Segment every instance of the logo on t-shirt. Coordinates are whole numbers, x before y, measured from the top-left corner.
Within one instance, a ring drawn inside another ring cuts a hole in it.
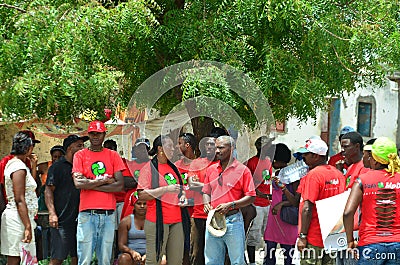
[[[140,170],[135,170],[134,172],[134,176],[137,180],[139,177]]]
[[[168,173],[164,175],[164,179],[165,179],[168,185],[172,185],[177,184],[177,179],[172,175],[174,174]]]
[[[264,181],[264,184],[270,184],[271,176],[268,169],[264,169],[263,171],[262,169],[262,177]]]
[[[331,179],[333,180],[329,180],[325,182],[326,185],[330,185],[328,184],[333,185],[338,185],[339,184],[339,180],[337,179]]]
[[[98,162],[94,162],[91,167],[92,172],[95,176],[97,178],[103,176],[103,175],[106,171],[106,168],[104,163],[100,161],[96,161]]]
[[[188,174],[186,173],[182,173],[181,176],[183,183],[183,185],[187,185],[188,184],[187,177],[188,179]]]

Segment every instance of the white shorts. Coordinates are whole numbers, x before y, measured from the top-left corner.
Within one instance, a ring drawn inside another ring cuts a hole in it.
[[[18,213],[17,209],[8,209],[6,208],[3,213],[1,217],[1,254],[8,256],[20,256],[20,245],[21,241],[24,237],[25,228],[22,222]],[[30,216],[30,220],[32,228],[32,237],[31,244],[35,243],[34,229],[36,228],[36,223],[33,218],[33,216]]]

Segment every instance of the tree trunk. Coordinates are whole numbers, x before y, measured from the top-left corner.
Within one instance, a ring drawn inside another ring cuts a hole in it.
[[[201,116],[196,109],[196,104],[193,100],[185,102],[185,104],[186,108],[190,118],[191,118],[191,122],[193,130],[193,134],[194,134],[198,143],[199,143],[202,138],[209,136],[209,135],[211,131],[215,126],[214,125],[214,121],[213,119],[209,117]],[[197,145],[196,151],[195,151],[197,156],[199,157],[201,153],[200,152],[199,145]]]

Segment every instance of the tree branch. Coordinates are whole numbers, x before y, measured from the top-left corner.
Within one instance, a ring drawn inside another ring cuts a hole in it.
[[[344,38],[343,38],[331,32],[325,28],[319,23],[316,24],[323,30],[332,36],[340,40],[346,41],[350,41],[352,39]]]
[[[24,13],[28,12],[26,11],[25,10],[15,6],[3,3],[1,5],[0,3],[0,7],[5,7],[17,10],[23,13]]]
[[[339,62],[343,67],[344,68],[348,71],[355,75],[365,76],[369,76],[361,73],[357,73],[353,71],[353,70],[349,68],[343,63],[338,54],[335,47],[332,45],[334,51],[337,58]]]

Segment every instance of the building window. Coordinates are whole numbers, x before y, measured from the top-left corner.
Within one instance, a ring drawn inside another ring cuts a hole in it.
[[[358,111],[357,126],[357,130],[362,136],[366,137],[370,137],[371,135],[372,115],[372,103],[360,102],[358,104]]]

